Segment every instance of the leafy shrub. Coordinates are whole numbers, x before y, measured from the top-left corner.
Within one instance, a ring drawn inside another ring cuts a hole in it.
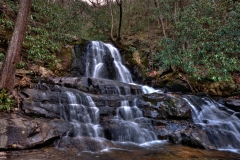
[[[5,111],[10,112],[12,110],[13,106],[15,103],[15,101],[8,95],[6,90],[1,90],[0,93],[0,111]]]
[[[1,29],[8,28],[9,29],[13,29],[14,25],[13,21],[9,20],[8,20],[2,16],[0,18],[0,25]]]
[[[26,66],[25,62],[21,61],[17,64],[17,68],[19,68],[17,69],[24,68],[25,64]]]
[[[198,80],[207,79],[214,81],[228,81],[231,77],[231,73],[235,71],[240,71],[240,63],[239,58],[240,48],[239,44],[240,44],[240,2],[235,2],[231,1],[227,3],[222,2],[216,3],[206,0],[201,1],[193,1],[191,5],[184,7],[178,22],[174,23],[172,27],[173,35],[160,40],[159,44],[162,50],[154,55],[155,63],[155,67],[164,67],[162,68],[176,67],[191,75],[191,77]]]
[[[38,28],[30,27],[29,25],[29,34],[27,35],[23,44],[24,47],[28,48],[28,59],[34,61],[34,62],[47,61],[45,62],[50,61],[50,62],[54,61],[56,57],[55,56],[53,53],[57,50],[61,48],[61,43],[57,42],[52,39],[52,35],[47,32],[44,28]]]

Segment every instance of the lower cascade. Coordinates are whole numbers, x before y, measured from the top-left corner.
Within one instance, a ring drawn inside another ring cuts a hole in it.
[[[133,106],[130,106],[128,101],[121,101],[121,106],[117,108],[117,115],[115,118],[116,124],[117,122],[120,127],[116,130],[112,132],[111,133],[111,139],[112,139],[116,141],[127,141],[139,143],[142,143],[150,141],[157,140],[157,136],[154,134],[152,124],[151,126],[151,121],[143,117],[142,111],[137,107],[135,102]]]
[[[66,148],[74,147],[81,151],[101,151],[108,148],[117,148],[124,143],[133,144],[139,147],[147,146],[156,143],[162,143],[167,141],[178,144],[184,144],[198,148],[228,150],[240,153],[240,126],[239,113],[234,111],[206,96],[183,95],[168,93],[164,93],[151,87],[134,84],[132,80],[131,75],[126,66],[123,65],[121,58],[117,49],[111,45],[96,41],[88,43],[83,53],[79,55],[77,45],[74,48],[75,59],[73,63],[73,77],[50,77],[43,79],[32,88],[24,88],[21,94],[23,101],[22,108],[26,114],[54,119],[51,123],[51,125],[44,128],[45,123],[38,130],[34,128],[29,131],[30,138],[28,138],[27,144],[17,143],[21,146],[34,146],[46,141],[57,139],[54,144],[60,148]],[[48,135],[40,139],[41,135],[46,135],[38,132],[42,128],[48,131]],[[37,126],[41,122],[37,122]],[[61,127],[58,127],[60,122]]]
[[[185,99],[189,104],[192,108],[192,118],[194,122],[195,123],[200,124],[207,133],[208,136],[210,140],[218,149],[227,150],[239,151],[240,149],[240,120],[238,116],[237,118],[236,112],[230,109],[225,106],[218,103],[210,98],[206,97],[188,96],[187,95]]]
[[[77,96],[75,95],[71,92],[67,91],[66,93],[70,103],[69,105],[70,105],[67,111],[63,109],[61,114],[63,119],[70,121],[73,124],[74,128],[74,135],[77,136],[81,136],[98,137],[102,137],[103,135],[101,127],[99,125],[99,110],[95,105],[91,98],[92,97],[86,96],[86,97],[88,104],[87,106],[77,101]],[[69,114],[69,116],[68,117],[65,115]]]

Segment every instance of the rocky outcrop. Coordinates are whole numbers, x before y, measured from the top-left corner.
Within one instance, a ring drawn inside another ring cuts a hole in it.
[[[119,82],[114,81],[110,80],[100,79],[95,78],[79,77],[62,77],[55,78],[52,77],[42,80],[43,83],[68,87],[77,89],[84,92],[95,94],[112,95],[112,94],[119,95],[140,95],[143,93],[142,90],[141,86]]]
[[[35,84],[34,88],[29,88],[23,89],[21,93],[21,97],[23,98],[22,107],[26,114],[32,115],[30,114],[51,118],[60,118],[60,115],[65,112],[69,112],[70,105],[72,103],[68,94],[69,92],[73,93],[77,95],[76,99],[77,103],[87,106],[89,105],[86,92],[89,96],[91,96],[96,105],[100,108],[100,115],[113,116],[117,107],[121,106],[121,101],[128,100],[132,102],[135,98],[140,96],[142,92],[141,87],[136,85],[125,84],[120,82],[116,82],[108,80],[103,80],[91,78],[49,78],[47,79],[43,79],[41,84]]]
[[[204,130],[200,127],[196,127],[191,125],[186,128],[185,129],[176,131],[169,134],[169,141],[176,144],[181,144],[186,145],[197,148],[208,149],[216,149],[216,148],[211,142],[205,130]]]
[[[156,118],[157,117],[161,119],[169,119],[167,118],[176,119],[187,119],[191,118],[191,108],[179,95],[169,94],[163,94],[156,93],[148,95],[143,95],[143,98],[145,102],[151,102],[149,103],[151,107],[144,106],[143,110],[146,117]]]
[[[198,85],[202,88],[203,88],[203,92],[207,93],[208,95],[215,96],[228,96],[232,95],[232,93],[236,90],[237,90],[238,85],[237,87],[233,81],[229,81],[225,82],[218,82],[210,83],[208,82],[204,84],[202,84]]]
[[[14,117],[10,118],[1,118],[0,121],[0,149],[25,149],[34,147],[38,145],[45,145],[50,141],[60,137],[64,135],[69,131],[71,130],[73,126],[68,122],[67,121],[59,120],[34,119],[27,119],[20,117]]]
[[[1,148],[7,149],[12,148],[24,149],[46,144],[50,141],[54,140],[60,148],[76,147],[82,151],[86,150],[97,151],[101,150],[103,146],[99,144],[94,138],[86,137],[91,134],[85,134],[87,127],[84,123],[86,120],[77,118],[78,113],[91,115],[90,111],[91,103],[88,97],[91,97],[98,109],[97,111],[100,117],[92,122],[100,125],[102,132],[98,135],[107,139],[103,145],[113,145],[108,140],[119,141],[124,140],[139,143],[156,139],[156,138],[170,141],[174,143],[180,143],[201,148],[211,148],[212,144],[208,141],[204,131],[193,129],[189,129],[191,125],[191,108],[181,95],[162,93],[142,94],[141,86],[134,85],[108,80],[89,78],[64,77],[66,78],[55,77],[57,78],[46,78],[42,79],[31,88],[26,88],[21,91],[22,105],[22,109],[27,116],[34,117],[41,117],[43,118],[31,119],[22,118],[20,119],[7,119],[1,120],[2,127],[1,138]],[[113,117],[123,116],[119,109],[123,100],[127,100],[133,112],[142,112],[143,117],[135,117],[130,121],[124,121]],[[72,125],[79,120],[79,124],[83,130],[84,134],[79,140],[77,128]],[[75,105],[84,106],[79,110],[72,110]],[[12,137],[10,133],[18,132],[17,136]],[[134,109],[134,105],[138,107],[140,111]]]

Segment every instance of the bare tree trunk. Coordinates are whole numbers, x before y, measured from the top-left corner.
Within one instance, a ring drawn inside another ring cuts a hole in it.
[[[165,38],[167,38],[166,31],[164,24],[163,17],[161,13],[159,16],[159,18],[161,23],[162,29],[163,34]]]
[[[166,32],[165,26],[164,25],[163,16],[160,12],[160,9],[158,0],[153,0],[155,1],[155,5],[158,10],[159,15],[158,16],[158,20],[161,24],[162,31],[165,38],[167,37]]]
[[[121,33],[122,19],[122,13],[123,15],[122,10],[122,0],[116,0],[117,3],[119,7],[119,13],[120,11],[119,15],[120,13],[119,17],[119,21],[118,34],[117,41],[120,41],[121,39]]]
[[[15,25],[14,30],[8,49],[5,61],[4,60],[3,66],[1,71],[0,84],[0,89],[6,89],[10,91],[13,89],[16,69],[16,65],[17,65],[20,59],[20,55],[23,41],[25,37],[26,28],[27,28],[28,19],[31,7],[31,0],[20,0],[19,2],[19,6],[18,13]]]

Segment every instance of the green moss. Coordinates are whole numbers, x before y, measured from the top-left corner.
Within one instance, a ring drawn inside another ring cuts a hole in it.
[[[143,98],[145,102],[149,102],[154,105],[156,106],[158,103],[159,102],[154,99],[152,99],[145,97],[143,97]]]
[[[169,107],[172,108],[176,105],[175,104],[174,99],[170,99],[169,103]]]

